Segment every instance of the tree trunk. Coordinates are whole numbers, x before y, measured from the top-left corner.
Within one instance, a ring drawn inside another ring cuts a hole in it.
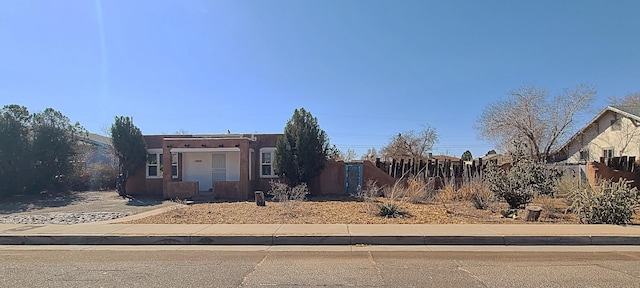
[[[526,214],[525,218],[527,222],[534,222],[538,221],[540,215],[542,210],[542,208],[538,206],[527,206],[526,209]]]
[[[123,174],[122,173],[118,175],[117,179],[116,188],[118,192],[119,196],[123,197],[124,199],[126,196],[126,187],[127,177]]]
[[[263,191],[255,191],[255,197],[256,205],[259,206],[266,206],[265,201],[264,195]]]

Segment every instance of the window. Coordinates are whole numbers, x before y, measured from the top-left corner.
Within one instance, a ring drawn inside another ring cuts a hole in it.
[[[176,153],[172,153],[172,159],[171,163],[172,177],[174,178],[178,178],[178,154]]]
[[[607,149],[603,149],[603,157],[606,158],[613,158],[613,148],[609,148]]]
[[[260,175],[262,178],[266,178],[277,177],[274,172],[273,165],[274,156],[275,148],[264,148],[260,149]]]
[[[146,178],[162,178],[163,166],[163,158],[162,149],[148,149],[148,152],[146,168]],[[171,165],[172,177],[177,179],[178,175],[178,153],[172,153]]]
[[[621,119],[613,119],[615,120],[611,120],[611,123],[612,131],[621,131]]]
[[[146,174],[147,178],[162,178],[162,149],[149,149],[148,152],[146,168]]]
[[[589,151],[587,150],[583,150],[581,151],[580,152],[580,160],[588,161],[589,159]]]

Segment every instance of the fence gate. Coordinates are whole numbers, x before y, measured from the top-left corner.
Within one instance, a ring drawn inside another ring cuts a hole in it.
[[[344,180],[345,194],[353,195],[357,194],[362,191],[363,179],[363,163],[345,163],[345,176]]]

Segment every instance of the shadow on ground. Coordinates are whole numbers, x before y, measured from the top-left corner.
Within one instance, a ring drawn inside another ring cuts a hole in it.
[[[164,201],[162,197],[142,196],[140,197],[133,197],[129,198],[129,200],[126,205],[129,206],[143,207],[160,205]]]
[[[81,199],[78,193],[70,192],[61,192],[57,193],[43,193],[31,195],[13,195],[2,197],[0,200],[0,214],[9,214],[49,208],[60,207],[69,205]]]

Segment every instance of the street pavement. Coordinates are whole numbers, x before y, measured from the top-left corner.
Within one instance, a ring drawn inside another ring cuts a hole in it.
[[[417,252],[362,251],[340,252],[249,251],[122,251],[113,250],[57,251],[0,250],[0,277],[3,287],[242,287],[342,287],[346,286],[369,287],[638,287],[640,282],[640,252],[508,252],[504,253],[484,252]]]

